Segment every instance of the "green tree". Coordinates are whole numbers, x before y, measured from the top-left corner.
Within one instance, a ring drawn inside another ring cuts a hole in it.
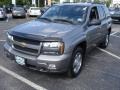
[[[100,3],[100,0],[94,0],[95,3]]]
[[[0,0],[0,6],[7,5],[11,4],[11,0]]]
[[[16,0],[16,4],[19,5],[30,5],[32,0]]]
[[[81,2],[86,2],[86,0],[81,0]]]
[[[105,2],[107,7],[109,7],[112,2],[111,0],[106,0]]]
[[[16,5],[23,5],[23,0],[16,0]]]

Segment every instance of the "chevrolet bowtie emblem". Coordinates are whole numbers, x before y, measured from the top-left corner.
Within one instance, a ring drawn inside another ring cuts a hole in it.
[[[20,43],[22,47],[26,47],[26,43],[22,42]]]

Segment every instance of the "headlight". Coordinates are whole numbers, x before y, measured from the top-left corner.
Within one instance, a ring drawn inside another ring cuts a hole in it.
[[[13,36],[12,36],[8,33],[7,32],[7,37],[9,40],[13,40]]]
[[[64,43],[62,42],[43,42],[42,49],[41,53],[44,54],[58,55],[60,55],[64,53]]]
[[[111,12],[110,13],[110,14],[114,14],[116,12],[113,11]]]

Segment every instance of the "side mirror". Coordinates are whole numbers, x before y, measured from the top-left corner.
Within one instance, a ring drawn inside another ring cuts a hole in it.
[[[93,20],[89,22],[89,26],[97,25],[101,25],[101,21],[99,20]]]

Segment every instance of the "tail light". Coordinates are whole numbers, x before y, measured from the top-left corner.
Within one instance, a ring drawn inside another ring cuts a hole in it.
[[[2,14],[4,13],[2,12],[1,12]]]
[[[1,14],[3,14],[3,11],[0,11]]]

